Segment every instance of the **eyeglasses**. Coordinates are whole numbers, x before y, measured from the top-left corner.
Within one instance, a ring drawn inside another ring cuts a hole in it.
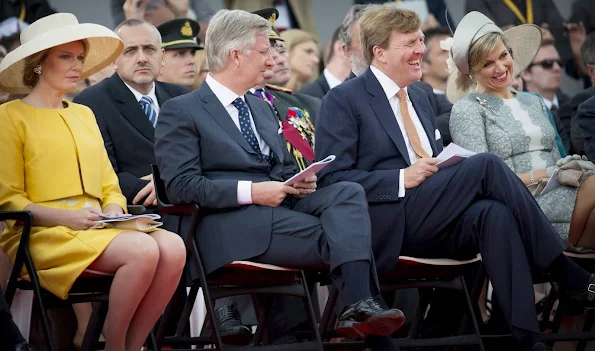
[[[553,68],[555,62],[556,63],[557,63],[560,68],[562,68],[564,67],[564,63],[560,60],[553,60],[549,59],[547,60],[543,60],[538,62],[532,63],[531,63],[529,67],[537,66],[541,66],[544,69],[548,70]]]

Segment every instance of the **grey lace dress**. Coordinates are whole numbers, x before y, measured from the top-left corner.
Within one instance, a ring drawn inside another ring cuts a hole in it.
[[[499,156],[516,173],[524,173],[554,166],[561,155],[555,143],[555,131],[549,120],[543,100],[537,95],[518,91],[515,99],[504,99],[488,94],[472,92],[456,103],[451,110],[450,129],[453,142],[462,147],[475,152],[489,152]],[[578,188],[561,186],[535,198],[548,219],[563,240],[567,239]]]

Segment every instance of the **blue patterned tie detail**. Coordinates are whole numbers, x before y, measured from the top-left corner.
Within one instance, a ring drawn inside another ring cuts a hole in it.
[[[266,155],[262,154],[258,141],[254,132],[251,125],[250,117],[249,113],[249,109],[247,105],[244,100],[240,98],[236,98],[232,103],[232,104],[238,111],[239,122],[240,126],[240,130],[242,134],[249,144],[253,150],[259,154],[270,164],[270,157]]]
[[[155,126],[157,118],[157,114],[152,105],[152,101],[150,97],[147,96],[143,96],[139,102],[144,112],[147,116],[149,119],[150,123],[154,126]]]

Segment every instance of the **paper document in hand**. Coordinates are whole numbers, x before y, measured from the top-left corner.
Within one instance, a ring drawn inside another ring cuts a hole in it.
[[[152,214],[134,215],[127,214],[119,216],[102,216],[102,219],[97,221],[90,229],[109,228],[113,227],[121,229],[137,231],[150,231],[161,226],[163,224],[157,221],[162,217],[156,214]]]
[[[322,160],[314,163],[305,169],[283,183],[290,186],[307,178],[314,175],[325,167],[331,162],[335,160],[335,155],[330,155]]]
[[[451,142],[436,158],[440,161],[436,166],[439,168],[447,167],[457,163],[466,158],[467,158],[477,154],[472,151],[463,148]]]
[[[542,195],[558,187],[560,184],[557,179],[558,168],[557,170],[556,168],[553,173],[546,185],[543,189],[539,195]]]

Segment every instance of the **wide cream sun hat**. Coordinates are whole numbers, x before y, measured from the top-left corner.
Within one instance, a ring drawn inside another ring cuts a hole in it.
[[[26,94],[32,90],[23,83],[23,74],[26,58],[41,51],[70,42],[84,40],[87,44],[87,49],[80,78],[81,80],[101,70],[113,62],[120,54],[123,48],[123,43],[113,31],[101,25],[88,23],[80,24],[75,16],[69,13],[57,13],[37,20],[25,29],[20,36],[21,45],[5,57],[0,64],[0,90],[10,93],[19,94]]]
[[[455,81],[458,75],[462,74],[466,75],[470,74],[469,59],[469,49],[475,42],[486,34],[494,32],[503,34],[508,40],[514,61],[514,75],[518,74],[526,69],[531,63],[540,48],[542,35],[539,27],[532,24],[526,24],[513,27],[503,32],[495,23],[482,13],[474,11],[465,15],[457,27],[452,40],[451,55],[449,59],[449,76],[446,89],[446,95],[451,104],[457,101],[469,93],[458,88]]]

